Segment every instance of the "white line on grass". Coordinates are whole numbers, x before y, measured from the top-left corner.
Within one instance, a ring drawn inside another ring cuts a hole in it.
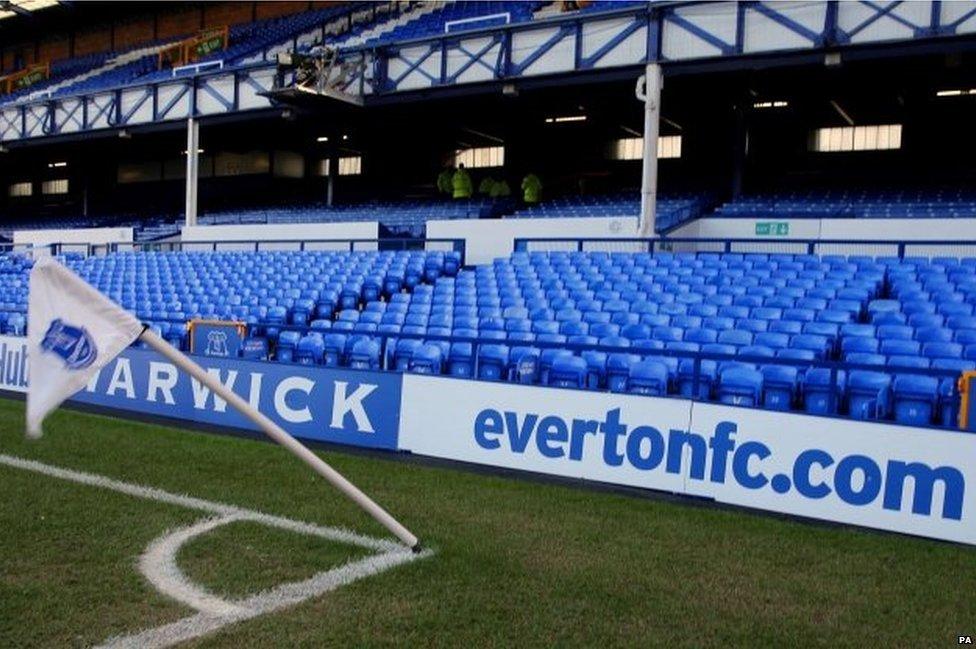
[[[139,498],[160,502],[223,516],[234,516],[277,528],[302,534],[313,535],[336,542],[349,544],[377,551],[401,551],[404,546],[391,540],[373,538],[340,528],[320,526],[226,504],[185,495],[174,494],[160,489],[133,484],[94,474],[63,468],[9,455],[0,454],[0,463],[69,481],[114,491]]]
[[[228,625],[295,605],[361,579],[414,560],[431,556],[431,551],[415,553],[392,541],[365,536],[345,529],[321,526],[216,502],[124,482],[99,475],[62,468],[27,459],[0,454],[0,464],[72,482],[110,490],[140,498],[206,512],[212,515],[189,526],[167,532],[150,543],[139,562],[140,570],[157,590],[197,611],[195,615],[164,625],[127,636],[111,638],[101,646],[116,649],[131,647],[152,649],[166,647],[214,632]],[[241,600],[223,600],[192,581],[178,568],[176,558],[180,548],[189,540],[223,525],[241,521],[255,522],[271,527],[373,550],[379,553],[314,575],[307,580],[284,584]]]
[[[242,520],[237,517],[206,518],[194,524],[163,535],[151,542],[140,559],[139,569],[160,592],[199,611],[217,616],[235,616],[246,610],[222,599],[193,583],[177,565],[177,555],[181,547],[190,540],[225,524]]]

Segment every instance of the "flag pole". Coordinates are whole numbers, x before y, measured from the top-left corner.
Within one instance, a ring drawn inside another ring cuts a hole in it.
[[[139,337],[144,342],[208,388],[263,430],[266,434],[304,462],[336,488],[354,502],[407,546],[416,552],[420,550],[419,539],[408,530],[380,506],[348,480],[270,419],[256,409],[210,374],[147,327]]]

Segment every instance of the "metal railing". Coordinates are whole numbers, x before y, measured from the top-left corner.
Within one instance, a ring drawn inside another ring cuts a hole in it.
[[[206,252],[315,251],[345,251],[349,252],[366,251],[452,251],[460,254],[460,266],[465,264],[466,240],[451,238],[418,239],[405,237],[398,238],[357,239],[353,238],[319,239],[239,240],[185,241],[135,241],[100,243],[72,242],[55,242],[40,244],[0,244],[0,254],[19,253],[32,257],[39,254],[47,255],[80,254],[87,257],[122,252]]]
[[[515,238],[513,249],[517,252],[552,251],[602,252],[636,252],[653,254],[659,252],[693,252],[789,254],[822,254],[888,256],[902,258],[912,256],[976,256],[976,241],[966,240],[918,240],[912,241],[876,239],[827,239],[713,238],[691,237],[619,238],[606,237],[600,238],[546,237],[542,238]]]

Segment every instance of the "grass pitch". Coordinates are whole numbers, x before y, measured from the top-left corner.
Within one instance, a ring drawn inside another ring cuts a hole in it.
[[[734,646],[841,645],[941,646],[976,630],[976,553],[971,548],[845,528],[821,526],[751,514],[331,452],[326,459],[397,516],[437,552],[434,556],[357,582],[290,609],[245,621],[188,644],[203,647],[387,646]],[[0,465],[0,647],[84,646],[180,619],[192,611],[158,593],[135,568],[139,555],[162,532],[200,520],[200,513]],[[377,536],[384,531],[288,454],[272,444],[61,411],[48,420],[45,438],[34,443],[23,439],[23,404],[0,399],[0,453]],[[248,523],[233,523],[188,543],[178,555],[183,571],[215,593],[240,597],[359,558],[363,550]]]

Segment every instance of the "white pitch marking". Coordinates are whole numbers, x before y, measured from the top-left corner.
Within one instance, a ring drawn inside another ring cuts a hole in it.
[[[0,464],[94,487],[106,489],[140,498],[207,512],[214,515],[189,526],[168,532],[151,543],[140,559],[139,569],[159,591],[194,609],[198,613],[168,624],[127,636],[110,638],[101,647],[115,649],[129,648],[152,649],[167,647],[214,632],[228,625],[295,605],[361,579],[433,554],[430,550],[415,554],[396,542],[361,535],[345,529],[321,526],[225,504],[124,482],[95,474],[67,469],[0,453]],[[314,575],[303,581],[284,584],[242,600],[232,601],[223,600],[190,581],[176,564],[176,557],[182,544],[221,525],[242,521],[256,522],[267,526],[370,549],[380,553]]]
[[[203,588],[198,586],[184,574],[177,564],[176,557],[181,547],[190,540],[225,524],[241,520],[237,517],[206,518],[190,526],[181,528],[159,537],[152,542],[140,558],[139,569],[154,586],[160,592],[196,610],[216,616],[235,616],[244,611],[241,607],[220,598]]]
[[[340,528],[322,526],[268,514],[258,511],[184,495],[174,494],[160,489],[133,484],[94,474],[63,468],[9,455],[0,454],[0,464],[31,471],[73,482],[110,490],[140,498],[202,511],[220,516],[233,516],[301,534],[314,535],[332,541],[349,544],[381,552],[402,550],[404,546],[391,540],[373,538]]]
[[[429,550],[416,554],[404,549],[376,555],[348,563],[337,568],[319,573],[304,581],[285,584],[238,602],[241,613],[222,616],[201,612],[183,619],[129,636],[112,638],[95,649],[154,649],[167,647],[214,632],[225,626],[295,605],[366,577],[377,574],[401,564],[433,555]]]

